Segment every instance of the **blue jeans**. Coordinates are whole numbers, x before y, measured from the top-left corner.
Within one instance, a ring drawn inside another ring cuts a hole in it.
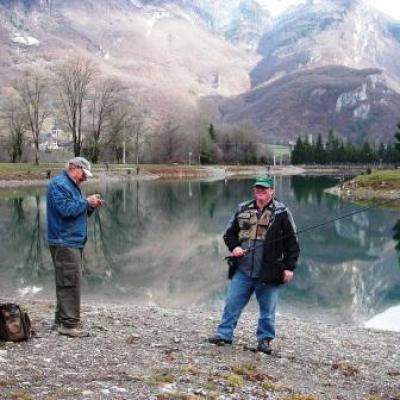
[[[226,297],[225,305],[221,321],[217,329],[217,334],[221,337],[228,340],[232,340],[234,331],[242,311],[247,304],[254,291],[259,307],[259,316],[257,332],[257,340],[272,339],[275,337],[275,315],[279,289],[279,285],[273,285],[260,283],[257,279],[251,278],[241,271],[237,270],[232,279]]]

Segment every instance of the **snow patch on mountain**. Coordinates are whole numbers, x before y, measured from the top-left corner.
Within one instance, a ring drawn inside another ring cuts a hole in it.
[[[12,38],[13,43],[21,44],[27,46],[38,46],[40,43],[40,41],[34,37],[22,35],[19,35]]]
[[[277,18],[279,17],[291,8],[307,3],[307,0],[259,0],[258,2],[273,18]]]

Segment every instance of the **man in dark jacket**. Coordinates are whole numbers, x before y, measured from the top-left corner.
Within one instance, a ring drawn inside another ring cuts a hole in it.
[[[233,334],[241,313],[255,291],[260,312],[257,331],[258,351],[271,354],[271,342],[275,335],[275,315],[280,285],[291,281],[300,251],[296,235],[296,228],[291,214],[288,208],[282,203],[273,198],[274,192],[272,179],[268,177],[256,179],[253,188],[254,199],[240,204],[229,222],[223,237],[226,245],[232,254],[230,270],[231,283],[227,295],[223,315],[220,323],[215,334],[208,339],[210,343],[220,345],[232,343]]]
[[[92,176],[90,169],[90,164],[84,157],[75,157],[68,162],[64,171],[49,182],[47,193],[47,207],[48,241],[55,270],[56,290],[57,303],[55,313],[55,326],[60,334],[72,337],[82,337],[90,335],[80,328],[80,290],[82,251],[87,239],[87,217],[91,215],[94,210],[104,203],[98,194],[83,198],[79,185]]]

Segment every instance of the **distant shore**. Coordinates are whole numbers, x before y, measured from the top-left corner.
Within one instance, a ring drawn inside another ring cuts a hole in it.
[[[206,343],[207,336],[212,333],[220,317],[220,313],[198,309],[180,310],[148,306],[100,304],[83,304],[82,316],[84,325],[91,333],[90,338],[72,339],[61,336],[50,330],[55,302],[45,301],[26,301],[24,305],[32,318],[38,337],[26,343],[0,342],[0,399],[50,400],[54,399],[119,400],[125,399],[168,400],[176,399],[197,400],[205,399],[226,400],[257,399],[304,400],[381,400],[398,399],[400,395],[400,333],[377,331],[346,325],[329,325],[318,321],[310,322],[287,316],[279,316],[277,323],[278,338],[273,342],[274,350],[271,356],[251,351],[255,343],[256,313],[245,313],[240,321],[233,346],[217,346]]]
[[[263,175],[269,173],[273,175],[292,175],[304,173],[304,169],[293,166],[278,166],[268,168],[264,166],[200,166],[174,165],[140,165],[138,175],[135,165],[116,165],[108,166],[108,170],[103,164],[92,167],[94,176],[90,181],[93,182],[104,180],[110,181],[115,180],[144,180],[159,179],[163,180],[172,179],[197,179],[216,180],[234,177],[239,177]],[[0,164],[0,188],[11,188],[31,186],[43,186],[47,184],[48,180],[48,170],[50,177],[59,174],[63,167],[61,165],[47,164],[36,166],[19,164],[18,167],[13,168],[13,164]]]

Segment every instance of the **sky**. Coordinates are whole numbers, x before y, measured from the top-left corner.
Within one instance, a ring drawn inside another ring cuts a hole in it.
[[[379,10],[390,16],[395,19],[400,20],[400,3],[396,0],[369,0],[369,3]]]
[[[400,21],[400,2],[397,0],[365,0],[380,11],[390,16],[391,17]],[[265,5],[265,6],[271,13],[273,17],[276,17],[289,7],[307,2],[307,0],[259,0],[260,3]]]

